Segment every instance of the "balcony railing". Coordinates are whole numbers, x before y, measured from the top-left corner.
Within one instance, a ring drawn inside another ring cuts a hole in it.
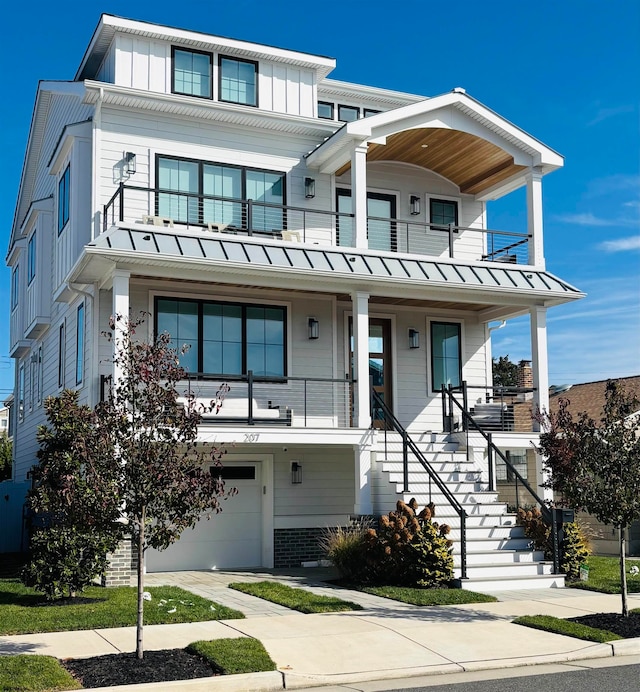
[[[162,226],[197,228],[207,232],[252,236],[333,246],[355,247],[355,225],[354,214],[207,195],[133,186],[121,184],[104,208],[103,231],[119,222],[136,223],[149,223]],[[530,235],[520,233],[466,227],[370,216],[367,221],[368,249],[476,261],[528,264]]]
[[[313,378],[292,377],[270,378],[256,376],[250,371],[247,375],[222,377],[203,373],[191,373],[184,387],[185,398],[189,396],[195,398],[196,405],[203,415],[203,424],[265,426],[274,425],[311,428],[350,428],[351,424],[352,381],[347,379]]]

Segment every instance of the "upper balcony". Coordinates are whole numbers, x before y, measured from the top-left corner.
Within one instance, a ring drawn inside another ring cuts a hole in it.
[[[356,243],[355,214],[208,195],[172,191],[128,185],[123,183],[104,207],[103,231],[118,223],[131,224],[137,223],[193,230],[206,233],[219,233],[268,239],[299,242],[324,246],[361,247]],[[529,234],[460,226],[454,223],[429,223],[393,217],[367,215],[367,249],[393,253],[402,253],[466,261],[482,261],[529,265],[531,238]]]

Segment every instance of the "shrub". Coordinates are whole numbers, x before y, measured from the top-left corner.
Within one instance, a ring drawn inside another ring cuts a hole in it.
[[[364,559],[365,549],[365,535],[371,527],[371,520],[367,518],[361,518],[354,521],[351,526],[330,527],[325,530],[320,540],[320,547],[336,568],[343,579],[353,583],[367,583],[367,566]]]

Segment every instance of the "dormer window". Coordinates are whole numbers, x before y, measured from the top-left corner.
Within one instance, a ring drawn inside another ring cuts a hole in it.
[[[219,60],[219,100],[226,102],[252,106],[258,106],[258,89],[257,85],[258,63],[253,61],[243,60],[221,56]]]
[[[212,54],[200,51],[179,49],[174,47],[172,53],[173,68],[172,73],[172,93],[188,95],[211,99],[212,95]]]

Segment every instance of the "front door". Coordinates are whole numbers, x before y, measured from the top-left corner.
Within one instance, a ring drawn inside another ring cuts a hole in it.
[[[372,317],[369,321],[369,376],[373,390],[379,395],[389,408],[393,411],[392,391],[391,344],[391,320]],[[379,428],[384,427],[384,415],[382,409],[374,404],[372,415],[374,427]],[[353,380],[353,324],[351,318],[349,322],[350,336],[350,352],[351,374]]]

